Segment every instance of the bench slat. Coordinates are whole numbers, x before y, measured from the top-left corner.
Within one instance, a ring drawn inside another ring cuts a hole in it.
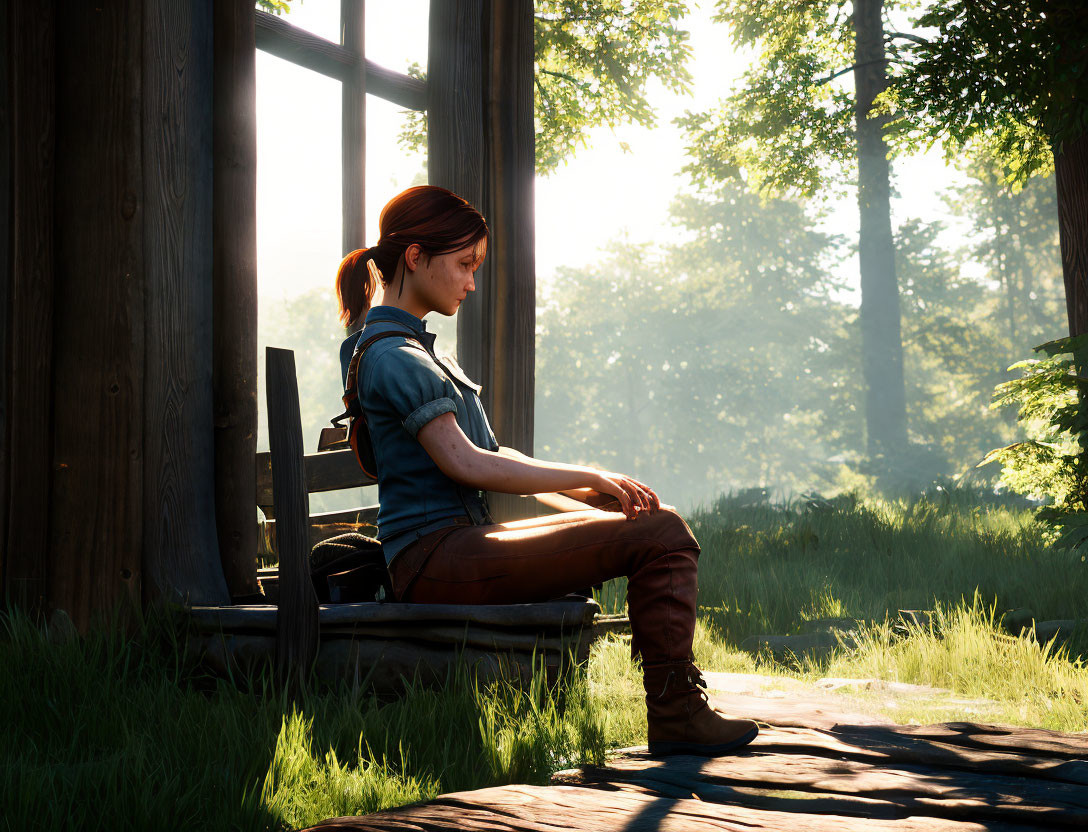
[[[304,456],[305,479],[307,492],[312,493],[375,485],[378,481],[365,475],[355,458],[352,450],[342,450],[321,452]],[[257,477],[256,500],[258,506],[269,506],[273,505],[272,492],[272,467],[270,453],[264,452],[256,455],[256,469]]]

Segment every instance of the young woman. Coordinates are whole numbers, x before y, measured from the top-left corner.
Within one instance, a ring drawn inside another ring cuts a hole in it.
[[[367,345],[358,368],[358,391],[375,451],[380,505],[377,525],[398,601],[473,604],[539,602],[622,575],[627,576],[633,654],[642,658],[648,715],[649,752],[653,754],[723,755],[750,743],[758,731],[754,722],[726,719],[707,706],[702,677],[691,660],[696,611],[698,544],[684,520],[645,484],[619,473],[534,459],[497,443],[477,395],[480,389],[449,359],[437,360],[424,317],[433,311],[451,317],[475,286],[474,275],[486,252],[489,234],[484,218],[463,199],[440,187],[418,186],[399,194],[382,209],[378,245],[349,254],[336,275],[342,322],[363,327],[343,342],[341,357],[344,379],[356,346]],[[540,518],[495,524],[487,512],[485,491],[537,496],[555,507],[582,509]],[[383,305],[370,307],[379,280],[384,288]],[[404,334],[372,339],[389,330]]]

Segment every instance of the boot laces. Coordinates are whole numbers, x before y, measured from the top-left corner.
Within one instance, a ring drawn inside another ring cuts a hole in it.
[[[688,685],[688,690],[696,690],[703,702],[709,704],[709,698],[707,692],[707,684],[700,670],[695,666],[693,662],[689,662],[684,671],[684,679]],[[663,698],[667,692],[671,683],[677,676],[677,670],[670,669],[667,675],[661,691],[656,698]]]
[[[692,663],[688,665],[687,676],[687,680],[693,689],[697,690],[699,695],[703,702],[709,705],[709,697],[707,691],[707,684],[700,670]]]

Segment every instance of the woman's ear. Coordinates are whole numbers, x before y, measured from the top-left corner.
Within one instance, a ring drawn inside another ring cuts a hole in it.
[[[411,271],[415,271],[418,266],[422,251],[421,247],[417,244],[412,243],[407,248],[403,254],[407,270]]]

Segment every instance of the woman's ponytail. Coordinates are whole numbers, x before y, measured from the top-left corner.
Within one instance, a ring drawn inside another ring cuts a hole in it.
[[[369,310],[377,285],[377,279],[369,265],[378,255],[377,246],[366,249],[359,249],[350,253],[344,258],[339,267],[336,280],[336,287],[339,303],[339,320],[347,328]]]

